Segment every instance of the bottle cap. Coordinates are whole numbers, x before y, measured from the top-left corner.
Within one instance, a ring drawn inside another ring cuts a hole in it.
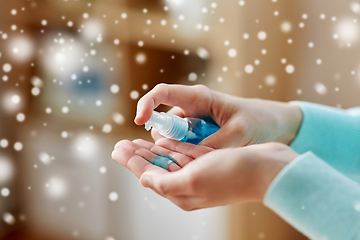
[[[161,112],[161,113],[154,111],[153,112],[151,117],[145,124],[145,128],[148,132],[151,128],[153,128],[159,132],[162,136],[172,139],[176,140],[180,140],[184,139],[187,134],[188,130],[188,124],[187,120],[175,115],[168,113]]]

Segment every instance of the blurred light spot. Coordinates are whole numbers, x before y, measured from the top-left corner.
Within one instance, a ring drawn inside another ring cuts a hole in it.
[[[292,30],[292,26],[291,22],[287,21],[283,21],[285,22],[282,22],[280,27],[282,32],[287,33],[288,33]]]
[[[360,202],[355,202],[354,205],[355,210],[358,212],[360,212]]]
[[[119,39],[115,39],[114,42],[115,45],[119,45],[120,44],[120,40]]]
[[[191,81],[196,81],[197,79],[197,74],[195,73],[190,73],[188,77],[188,80]]]
[[[138,91],[135,90],[131,92],[130,95],[131,99],[134,99],[135,100],[139,98],[139,94]]]
[[[228,53],[229,57],[233,58],[237,56],[237,50],[233,48],[229,49]]]
[[[3,219],[7,224],[12,225],[16,222],[16,221],[13,215],[7,212],[5,213],[4,213],[2,217],[3,217]]]
[[[25,120],[25,115],[22,113],[18,113],[16,117],[17,121],[22,122]]]
[[[265,31],[260,31],[258,34],[258,36],[259,40],[263,40],[262,41],[266,39],[267,37],[267,35]]]
[[[45,26],[47,25],[47,20],[42,20],[41,23],[44,27]]]
[[[107,168],[103,166],[101,167],[100,167],[99,171],[101,172],[99,173],[105,174],[107,172]]]
[[[39,156],[40,161],[46,165],[49,165],[51,162],[51,158],[49,154],[45,152],[41,152],[40,151]]]
[[[17,14],[17,10],[16,9],[12,9],[11,12],[12,15],[16,15]]]
[[[272,86],[276,84],[276,77],[273,75],[269,75],[265,77],[265,84],[269,86]]]
[[[103,35],[104,34],[103,30],[103,26],[100,21],[94,20],[89,20],[84,23],[84,27],[81,33],[82,33],[82,35],[86,40],[91,41],[95,40],[99,35]]]
[[[245,66],[245,72],[249,74],[253,73],[254,69],[254,67],[250,64],[249,64]]]
[[[320,83],[316,83],[314,87],[316,92],[321,95],[325,95],[327,92],[327,88],[324,84]]]
[[[48,115],[49,114],[52,112],[52,109],[48,107],[48,108],[45,109],[45,111]]]
[[[119,200],[118,199],[118,194],[115,192],[111,192],[109,195],[109,199],[114,202],[115,201]]]
[[[0,156],[0,184],[4,184],[8,182],[13,178],[14,170],[14,166],[10,159],[4,156]],[[1,141],[3,141],[2,139]]]
[[[2,188],[1,193],[2,196],[4,197],[8,197],[10,194],[10,190],[7,188]]]
[[[67,25],[68,27],[72,27],[73,26],[73,22],[72,21],[68,21]]]
[[[292,65],[290,64],[288,65],[287,65],[285,69],[288,74],[290,74],[294,73],[295,69],[296,68]]]
[[[17,151],[21,151],[23,148],[23,144],[20,142],[16,142],[14,145],[14,149]]]
[[[8,63],[7,63],[3,65],[3,71],[6,72],[10,72],[12,68],[12,66]]]
[[[145,54],[143,53],[138,53],[135,58],[136,62],[139,64],[143,64],[145,63],[147,59]]]
[[[11,98],[11,102],[14,104],[19,104],[21,100],[21,99],[19,95],[13,95]]]
[[[358,39],[359,31],[358,26],[350,20],[343,20],[339,22],[336,27],[336,32],[338,35],[340,40],[341,40],[347,43],[352,42],[353,42]]]
[[[357,2],[351,2],[350,4],[350,8],[354,13],[359,14],[360,14],[360,4]]]
[[[112,86],[111,84],[110,91],[114,94],[115,94],[119,92],[120,88],[117,84],[113,84]]]
[[[1,139],[0,142],[0,147],[5,148],[8,146],[8,140],[6,139]]]
[[[110,133],[112,129],[112,126],[109,124],[105,124],[102,129],[102,132],[106,133]]]
[[[31,89],[31,92],[33,96],[38,96],[40,93],[40,89],[37,87],[35,87]]]
[[[126,19],[127,17],[127,13],[122,13],[121,15],[122,19]]]
[[[99,106],[98,107],[102,105],[102,101],[101,100],[97,100],[95,104],[97,105],[95,106]]]
[[[148,89],[148,85],[147,84],[143,84],[142,87],[143,90],[147,90]]]
[[[62,139],[63,138],[67,138],[69,135],[67,131],[62,131],[61,134]]]
[[[48,182],[47,186],[47,190],[48,194],[52,197],[57,198],[63,197],[66,193],[67,189],[67,185],[64,179],[53,177]]]
[[[138,44],[139,47],[143,47],[144,46],[144,42],[143,41],[139,41]]]
[[[63,106],[65,107],[62,107],[62,111],[65,115],[66,114],[69,112],[69,108],[67,106]]]
[[[40,88],[44,85],[43,84],[42,80],[38,77],[35,76],[31,78],[31,82],[33,86]]]
[[[199,47],[197,50],[197,55],[202,59],[208,59],[210,56],[209,52],[204,48],[203,47]]]
[[[85,160],[89,160],[94,159],[94,157],[98,152],[98,148],[99,148],[97,139],[92,135],[87,133],[81,133],[73,140],[73,144],[72,145],[74,152],[78,158]]]
[[[114,122],[120,125],[124,124],[125,120],[124,116],[122,114],[115,112],[114,114],[113,112],[112,118]]]
[[[107,236],[107,238],[106,236],[104,240],[116,240],[116,239],[110,236]]]
[[[244,33],[243,36],[243,38],[247,40],[248,38],[249,40],[249,34],[248,33]]]

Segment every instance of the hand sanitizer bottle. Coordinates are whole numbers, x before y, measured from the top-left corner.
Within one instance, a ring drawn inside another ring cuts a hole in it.
[[[159,112],[153,111],[152,115],[148,122],[145,123],[145,128],[148,132],[152,127],[159,132],[162,136],[179,141],[192,143],[197,145],[199,143],[204,139],[219,130],[219,127],[205,121],[201,119],[193,118],[182,118],[178,116],[174,115],[170,113]]]

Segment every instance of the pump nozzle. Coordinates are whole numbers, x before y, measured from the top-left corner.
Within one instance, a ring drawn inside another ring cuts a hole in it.
[[[170,138],[176,140],[181,140],[186,137],[189,128],[187,120],[172,114],[168,113],[161,112],[161,113],[154,111],[153,112],[151,118],[145,124],[145,128],[148,132],[151,128],[153,128],[159,132],[159,133],[165,137]]]

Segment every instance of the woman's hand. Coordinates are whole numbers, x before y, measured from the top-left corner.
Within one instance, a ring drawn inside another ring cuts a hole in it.
[[[112,158],[135,174],[139,178],[145,171],[150,170],[161,173],[176,171],[198,157],[213,150],[213,149],[203,146],[196,146],[192,144],[178,142],[170,140],[170,144],[166,141],[162,146],[151,143],[141,139],[138,139],[133,141],[125,140],[120,141],[116,144],[112,153]],[[168,170],[161,168],[150,163],[153,160],[159,156],[157,155],[165,155],[174,159],[177,164],[171,162],[168,166]]]
[[[277,143],[271,143],[255,145],[239,148],[216,150],[212,150],[203,146],[198,146],[167,139],[162,139],[158,141],[156,146],[142,140],[136,140],[134,144],[129,141],[120,142],[115,149],[113,153],[113,158],[120,163],[128,168],[138,176],[142,185],[150,188],[160,195],[170,200],[181,208],[188,211],[197,209],[224,205],[238,202],[251,201],[262,201],[268,187],[276,176],[287,164],[298,156],[291,148],[283,144]],[[178,168],[171,171],[167,171],[153,165],[146,161],[139,149],[145,148],[149,149],[150,147],[170,154],[179,161],[182,168]],[[185,151],[188,155],[180,153]],[[180,162],[180,156],[184,159]]]
[[[137,115],[134,122],[139,125],[145,124],[150,119],[153,109],[162,104],[173,106],[178,106],[171,109],[170,112],[181,117],[202,117],[209,116],[213,118],[221,128],[219,131],[203,140],[200,144],[206,146],[216,149],[227,147],[231,147],[244,146],[257,143],[274,142],[280,142],[286,144],[290,144],[295,137],[302,122],[302,114],[300,108],[297,106],[279,102],[255,99],[246,99],[233,96],[214,91],[202,85],[191,86],[159,84],[139,100],[137,108]],[[152,135],[155,141],[162,137],[157,131],[152,130]]]

